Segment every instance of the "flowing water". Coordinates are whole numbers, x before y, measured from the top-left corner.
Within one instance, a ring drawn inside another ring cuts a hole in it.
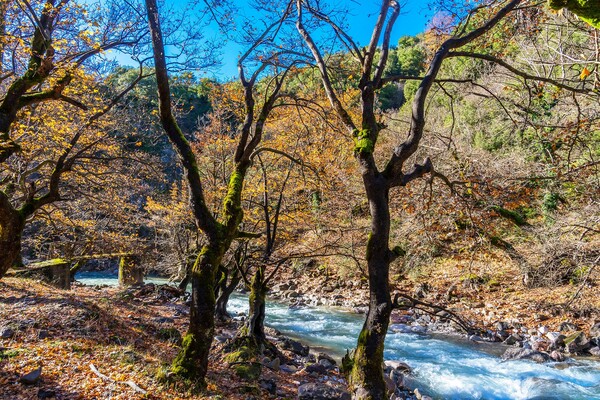
[[[498,356],[492,354],[500,346],[479,345],[454,338],[389,332],[386,341],[385,359],[404,361],[414,369],[414,376],[410,377],[409,386],[415,387],[437,399],[461,400],[466,399],[509,400],[540,399],[600,399],[600,362],[571,359],[563,363],[549,363],[539,364],[529,361],[514,361],[502,362]],[[363,316],[326,308],[290,308],[283,303],[269,302],[267,306],[266,324],[313,347],[321,348],[340,358],[346,350],[354,347],[363,321]],[[99,275],[81,274],[76,279],[85,284],[97,284],[115,285],[117,279]],[[247,298],[241,295],[232,295],[228,309],[232,314],[246,313],[248,309]],[[146,279],[146,282],[165,283],[164,279]]]

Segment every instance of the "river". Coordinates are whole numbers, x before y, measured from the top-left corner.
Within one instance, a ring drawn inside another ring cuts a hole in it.
[[[386,341],[385,359],[404,361],[413,368],[414,374],[409,381],[409,386],[418,387],[423,392],[437,399],[465,400],[469,399],[500,400],[600,399],[600,362],[581,359],[570,359],[561,363],[552,362],[540,364],[530,361],[502,361],[496,354],[500,347],[472,343],[462,339],[428,335],[396,333],[389,331]],[[267,302],[266,324],[313,347],[319,347],[338,357],[354,346],[363,322],[363,316],[335,309],[321,308],[290,308],[283,303]],[[92,285],[117,285],[116,278],[98,274],[82,274],[77,276],[77,281]],[[231,297],[228,309],[232,314],[246,313],[248,309],[247,298],[238,294]],[[165,283],[162,279],[146,279],[158,283]]]

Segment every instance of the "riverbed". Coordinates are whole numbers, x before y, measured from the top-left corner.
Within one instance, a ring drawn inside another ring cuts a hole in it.
[[[526,400],[557,399],[600,399],[600,362],[582,359],[568,359],[562,363],[552,362],[540,364],[530,361],[503,361],[496,355],[498,347],[474,343],[463,339],[423,334],[395,333],[390,331],[387,335],[385,353],[385,359],[403,361],[413,368],[414,373],[408,380],[408,384],[437,399]],[[286,304],[268,301],[266,313],[266,324],[313,347],[321,348],[340,358],[349,349],[354,347],[364,318],[360,315],[335,309],[316,307],[291,308]],[[88,273],[78,275],[77,280],[88,285],[117,285],[116,277]],[[227,309],[234,315],[248,313],[247,298],[239,294],[233,294]],[[165,283],[164,279],[146,279],[146,282]]]

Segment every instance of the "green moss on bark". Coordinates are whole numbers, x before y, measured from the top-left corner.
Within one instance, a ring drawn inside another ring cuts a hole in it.
[[[224,360],[229,363],[231,367],[235,372],[237,376],[244,380],[253,381],[258,379],[262,371],[262,367],[258,359],[259,352],[257,344],[250,337],[239,337],[234,344],[235,350],[225,356]]]
[[[197,340],[194,334],[188,333],[183,337],[182,344],[182,349],[174,360],[171,367],[171,375],[175,376],[176,378],[191,381],[195,381],[204,386],[204,381],[197,382],[200,375],[194,362],[198,357],[196,353],[197,344],[196,343]]]
[[[353,132],[353,138],[355,146],[354,147],[354,152],[361,154],[372,154],[374,150],[374,143],[369,136],[369,131],[366,129],[360,129],[362,130],[355,129]]]
[[[237,228],[243,218],[243,214],[241,206],[241,197],[243,186],[244,176],[245,174],[236,168],[233,172],[230,178],[228,186],[228,191],[223,201],[223,224],[228,227],[233,226]]]
[[[548,0],[548,5],[551,9],[558,10],[566,8],[587,23],[596,28],[600,29],[600,2],[597,0]]]

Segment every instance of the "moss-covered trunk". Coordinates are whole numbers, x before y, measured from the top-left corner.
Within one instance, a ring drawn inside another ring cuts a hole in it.
[[[259,266],[253,278],[250,286],[249,305],[249,312],[247,324],[245,328],[246,334],[254,339],[256,343],[261,343],[265,341],[264,322],[265,318],[266,298],[266,294],[267,288],[265,284],[264,268]]]
[[[19,268],[23,266],[21,255],[21,240],[25,224],[25,220],[19,212],[13,208],[4,193],[0,192],[0,278],[2,278],[11,267]]]
[[[192,295],[190,309],[190,323],[188,331],[183,340],[182,348],[172,365],[172,371],[175,375],[192,380],[198,380],[202,384],[207,372],[208,362],[208,357],[214,334],[214,317],[215,303],[214,288],[216,271],[223,254],[220,243],[216,242],[206,245],[198,256],[191,273]]]
[[[203,385],[207,370],[209,353],[214,336],[216,300],[215,296],[216,274],[225,254],[238,234],[238,227],[243,217],[243,212],[241,206],[241,195],[246,168],[238,165],[231,176],[228,187],[228,192],[223,202],[222,219],[224,223],[219,225],[218,233],[209,239],[209,243],[203,247],[191,271],[192,295],[190,309],[190,323],[188,331],[184,338],[182,347],[172,366],[172,373],[180,377],[194,380]]]
[[[372,220],[371,231],[367,245],[367,253],[366,257],[368,265],[370,296],[369,310],[358,340],[353,363],[353,367],[349,377],[354,400],[381,400],[387,398],[386,389],[382,368],[384,347],[384,343],[389,323],[392,307],[389,284],[389,266],[391,259],[391,253],[389,249],[389,242],[390,220],[388,198],[388,190],[384,184],[375,181],[366,183]]]
[[[140,264],[140,257],[132,255],[124,256],[120,257],[118,277],[120,287],[121,286],[126,286],[143,284],[143,280],[144,276],[143,271],[139,264]]]

